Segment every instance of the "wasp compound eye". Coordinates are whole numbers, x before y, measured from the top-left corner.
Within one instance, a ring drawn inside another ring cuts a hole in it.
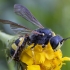
[[[61,42],[63,39],[61,36],[57,35],[51,38],[50,38],[50,43],[52,47],[52,49],[57,49],[58,50],[62,46],[63,42]],[[57,48],[59,48],[57,49]]]

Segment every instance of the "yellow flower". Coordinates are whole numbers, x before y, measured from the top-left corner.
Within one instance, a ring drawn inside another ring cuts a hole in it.
[[[56,51],[53,50],[49,42],[48,45],[46,45],[43,49],[41,45],[36,45],[32,50],[31,47],[33,47],[34,44],[31,45],[26,48],[25,47],[25,51],[24,49],[20,56],[20,60],[24,63],[25,63],[29,66],[27,66],[27,70],[61,70],[61,68],[64,63],[64,61],[70,61],[70,58],[68,57],[62,57],[62,53],[60,49]]]
[[[20,61],[23,61],[21,62],[27,64],[27,70],[61,70],[62,65],[66,64],[65,63],[64,61],[70,61],[70,58],[68,57],[63,57],[62,55],[62,51],[60,49],[56,51],[53,50],[50,44],[49,42],[43,49],[41,45],[36,45],[32,50],[31,47],[33,47],[34,44],[30,45],[29,45],[24,49],[23,50],[20,56]],[[8,46],[10,46],[14,38],[15,39],[17,38],[15,36],[11,36],[6,34],[2,32],[0,32],[0,36],[2,41]],[[13,49],[16,49],[16,47],[13,43],[12,47],[13,45]],[[8,51],[10,48],[7,47]]]

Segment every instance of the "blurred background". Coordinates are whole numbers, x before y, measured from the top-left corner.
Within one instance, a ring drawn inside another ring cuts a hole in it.
[[[37,27],[24,19],[23,18],[19,16],[14,13],[13,8],[14,4],[21,4],[27,7],[31,12],[39,21],[44,27],[52,29],[52,32],[53,30],[56,34],[60,34],[63,38],[69,37],[70,35],[70,29],[69,31],[70,27],[70,0],[0,0],[0,19],[4,19],[19,23],[20,25],[20,23],[25,26],[32,29],[36,29]],[[11,69],[9,69],[8,63],[7,63],[4,51],[5,47],[3,43],[0,41],[0,70],[13,70],[13,68]],[[70,40],[66,40],[68,41],[64,42],[64,44],[61,49],[62,49],[63,55],[63,56],[67,56],[70,57]],[[1,25],[0,23],[0,30],[4,32],[13,35],[11,34],[15,34],[13,32],[8,25]],[[62,70],[70,70],[70,62],[66,62],[66,66],[65,64],[62,68]]]

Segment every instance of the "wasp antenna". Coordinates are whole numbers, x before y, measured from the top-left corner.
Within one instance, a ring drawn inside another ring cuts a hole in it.
[[[61,43],[62,42],[65,41],[69,39],[70,39],[70,37],[69,37],[62,39]]]

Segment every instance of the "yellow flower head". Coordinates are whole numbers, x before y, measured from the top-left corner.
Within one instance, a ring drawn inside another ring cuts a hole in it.
[[[27,70],[60,70],[62,66],[64,63],[64,61],[70,61],[70,58],[66,57],[62,57],[62,53],[60,49],[56,51],[53,50],[50,44],[49,42],[43,49],[41,45],[37,45],[33,48],[31,50],[31,46],[32,48],[34,44],[33,44],[29,46],[24,50],[23,51],[20,56],[20,59],[22,62],[27,64]]]

